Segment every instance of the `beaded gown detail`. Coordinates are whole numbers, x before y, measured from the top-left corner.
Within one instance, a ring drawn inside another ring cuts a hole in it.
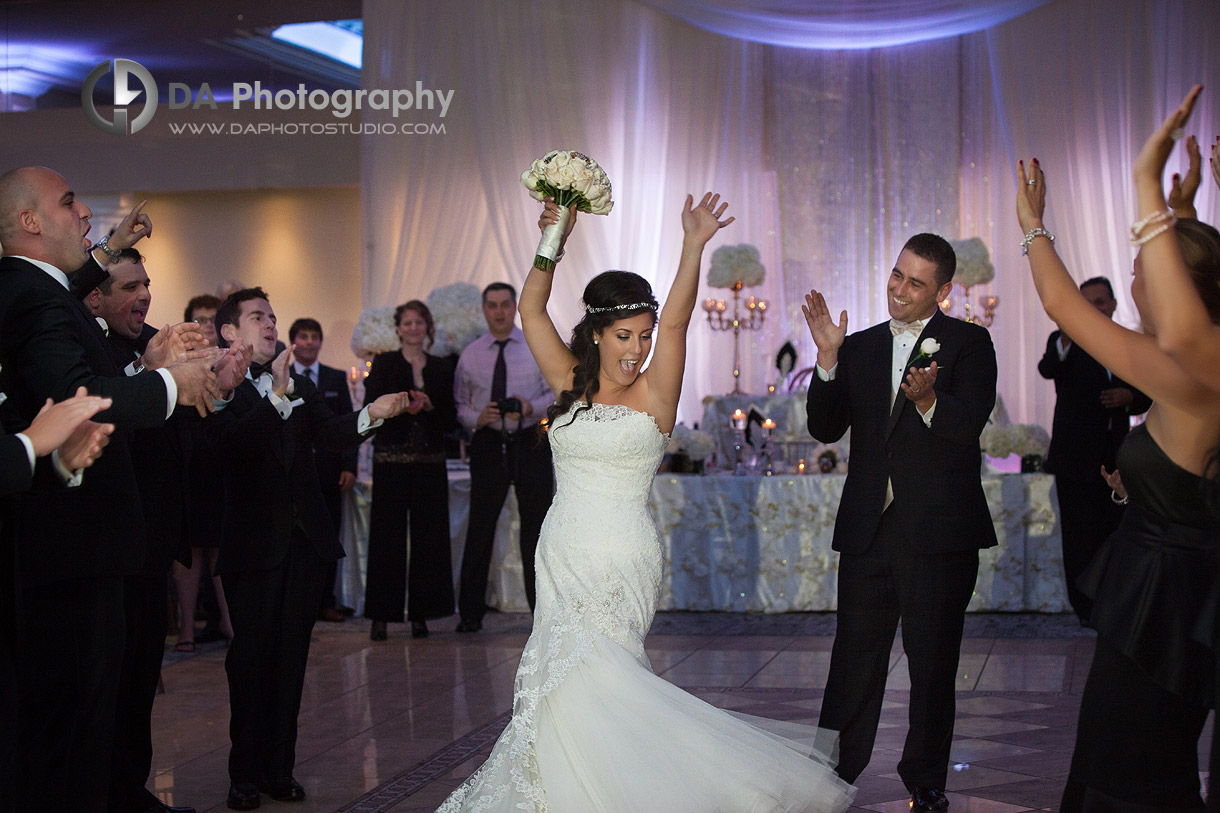
[[[525,647],[515,681],[513,716],[485,763],[439,807],[441,813],[461,811],[525,811],[563,813],[654,811],[695,812],[842,811],[850,805],[853,789],[832,773],[833,734],[812,727],[725,712],[655,676],[643,647],[660,595],[663,561],[661,543],[647,505],[652,479],[668,443],[650,415],[624,406],[577,403],[550,430],[558,491],[543,525],[537,553],[537,604],[533,629]]]

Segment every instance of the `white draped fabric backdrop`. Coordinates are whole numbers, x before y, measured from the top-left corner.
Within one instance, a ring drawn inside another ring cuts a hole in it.
[[[675,271],[681,243],[679,208],[687,192],[721,191],[738,220],[709,245],[754,243],[768,271],[764,284],[745,292],[771,301],[763,330],[743,335],[743,389],[758,392],[775,379],[774,352],[792,337],[805,367],[815,355],[799,307],[810,287],[825,291],[832,310],[847,309],[853,332],[885,319],[884,282],[906,237],[931,230],[952,239],[980,236],[990,249],[997,278],[987,289],[1002,300],[992,332],[1000,360],[999,389],[1013,420],[1050,425],[1053,391],[1034,369],[1052,325],[1040,308],[1021,253],[1013,208],[1016,159],[1037,156],[1049,176],[1048,226],[1077,281],[1103,274],[1115,282],[1119,321],[1134,328],[1138,321],[1129,293],[1131,259],[1125,231],[1136,210],[1129,170],[1141,143],[1195,81],[1207,85],[1191,127],[1208,144],[1220,129],[1220,18],[1214,0],[904,0],[731,2],[727,0],[511,0],[428,3],[364,0],[364,88],[452,88],[453,97],[440,134],[364,136],[362,144],[363,306],[397,304],[453,282],[522,284],[536,246],[538,206],[518,183],[531,160],[554,148],[580,149],[602,163],[614,184],[616,206],[609,217],[584,216],[556,276],[550,312],[565,337],[579,317],[581,291],[595,272],[628,269],[649,278],[662,301]],[[702,397],[731,390],[732,335],[710,331],[695,311],[680,418],[699,421]],[[1201,218],[1216,223],[1220,201],[1205,164],[1205,182],[1197,200]],[[403,122],[385,112],[365,111],[363,122]],[[704,284],[699,297],[728,297]],[[1184,170],[1184,156],[1175,154],[1169,171]]]

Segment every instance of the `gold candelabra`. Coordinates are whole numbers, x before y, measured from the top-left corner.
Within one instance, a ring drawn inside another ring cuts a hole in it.
[[[715,331],[723,331],[732,330],[734,337],[734,362],[733,369],[734,383],[733,394],[742,393],[740,386],[740,335],[742,330],[757,330],[761,328],[765,318],[765,312],[768,305],[766,300],[750,296],[743,304],[740,300],[740,294],[743,284],[739,279],[733,286],[732,317],[726,315],[727,305],[724,299],[705,299],[703,305],[710,328]],[[744,317],[741,312],[742,303],[747,311]]]
[[[1000,300],[998,296],[990,295],[983,295],[974,300],[971,296],[971,291],[969,287],[962,286],[962,294],[960,298],[956,298],[951,295],[940,301],[940,308],[948,315],[986,327],[992,326]],[[962,313],[958,314],[953,313],[954,306],[960,304]]]

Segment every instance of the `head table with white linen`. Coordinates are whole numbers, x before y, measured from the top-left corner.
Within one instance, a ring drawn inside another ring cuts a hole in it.
[[[749,612],[827,611],[836,609],[838,555],[831,550],[834,519],[846,475],[822,474],[760,476],[658,474],[653,483],[649,501],[660,535],[666,563],[660,609]],[[983,476],[983,485],[1000,544],[980,553],[980,570],[969,611],[1061,612],[1068,609],[1062,566],[1057,497],[1052,475],[1006,473]],[[341,562],[339,583],[344,604],[363,610],[370,485],[362,483],[346,495],[341,540],[349,557]],[[517,538],[518,525],[515,502],[511,493],[497,527],[488,598],[488,605],[504,611],[526,611]],[[449,491],[454,580],[459,572],[469,506],[469,471],[451,470]]]

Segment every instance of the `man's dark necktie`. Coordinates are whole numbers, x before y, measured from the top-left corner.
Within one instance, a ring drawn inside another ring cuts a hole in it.
[[[305,378],[312,383],[315,383],[313,379],[313,371],[312,367],[305,367],[302,372]]]
[[[490,393],[490,401],[497,403],[505,398],[507,394],[507,372],[504,354],[505,347],[509,339],[494,341],[498,348],[498,355],[494,367]]]

